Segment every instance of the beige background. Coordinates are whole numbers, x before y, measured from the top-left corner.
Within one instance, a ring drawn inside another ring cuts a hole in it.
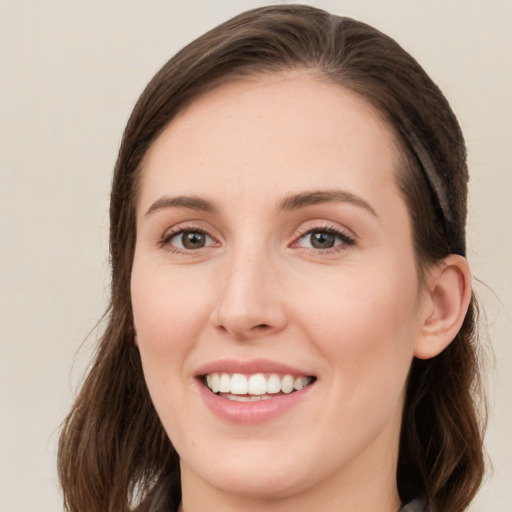
[[[0,0],[0,341],[0,512],[36,511],[45,512],[62,510],[55,472],[55,456],[58,425],[70,405],[73,392],[83,372],[94,341],[94,334],[78,349],[102,313],[108,296],[107,215],[110,178],[121,134],[131,108],[146,82],[176,50],[210,27],[243,10],[270,2],[251,0],[101,0]],[[445,92],[458,115],[467,139],[472,177],[469,226],[470,260],[475,275],[488,286],[475,286],[485,305],[496,358],[489,371],[493,406],[487,444],[496,469],[472,508],[472,512],[512,512],[512,231],[510,227],[512,218],[512,0],[325,0],[310,3],[366,21],[394,37],[419,60]]]

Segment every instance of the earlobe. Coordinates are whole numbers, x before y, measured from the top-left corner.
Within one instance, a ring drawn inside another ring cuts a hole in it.
[[[428,359],[436,356],[444,350],[455,338],[462,325],[471,299],[471,277],[468,262],[463,256],[451,254],[440,265],[434,268],[428,279],[428,308],[421,329],[421,333],[415,345],[414,355],[421,359]]]

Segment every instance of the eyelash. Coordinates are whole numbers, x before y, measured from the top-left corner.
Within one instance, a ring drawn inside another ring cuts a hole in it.
[[[322,249],[303,247],[304,250],[316,254],[335,254],[346,250],[355,245],[356,241],[355,237],[351,235],[339,228],[327,225],[321,226],[310,226],[300,231],[294,242],[292,243],[292,247],[297,245],[301,240],[315,232],[320,233],[327,233],[333,235],[341,240],[341,243],[329,248]]]
[[[198,233],[203,234],[211,239],[211,241],[216,239],[203,229],[193,225],[182,225],[174,229],[166,232],[163,237],[159,240],[158,245],[161,248],[165,248],[171,252],[177,254],[185,255],[189,255],[194,252],[196,252],[199,250],[185,249],[177,248],[172,246],[171,243],[172,239],[186,233]]]
[[[332,234],[343,242],[329,248],[322,249],[310,247],[303,247],[302,249],[308,252],[318,254],[331,254],[341,252],[356,244],[356,239],[341,229],[326,225],[322,226],[315,226],[309,227],[298,232],[290,246],[293,247],[299,247],[298,242],[307,236],[315,232]],[[161,248],[165,248],[171,252],[176,254],[187,255],[197,252],[204,247],[197,249],[183,249],[171,246],[171,241],[176,237],[185,233],[200,233],[215,241],[215,238],[203,229],[192,225],[188,226],[181,226],[165,233],[163,237],[159,240],[158,245]]]

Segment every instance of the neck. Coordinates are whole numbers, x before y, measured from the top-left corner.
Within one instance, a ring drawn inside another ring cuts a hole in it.
[[[401,506],[401,502],[398,495],[381,498],[374,503],[370,499],[366,499],[364,503],[358,503],[357,505],[337,503],[323,500],[322,504],[318,503],[314,503],[310,500],[292,500],[296,502],[294,503],[290,500],[246,500],[234,499],[222,500],[222,505],[221,503],[213,505],[204,503],[197,503],[198,507],[194,505],[189,505],[185,508],[182,501],[177,512],[208,512],[211,510],[216,510],[224,512],[238,512],[242,510],[249,512],[289,512],[291,509],[295,512],[309,512],[314,509],[315,512],[336,510],[339,512],[397,512]]]

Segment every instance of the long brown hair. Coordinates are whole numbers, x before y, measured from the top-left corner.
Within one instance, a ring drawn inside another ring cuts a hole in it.
[[[111,302],[106,316],[108,322],[89,371],[69,415],[64,422],[59,447],[59,470],[66,510],[73,512],[121,512],[142,501],[147,510],[172,510],[180,501],[179,460],[159,421],[145,385],[139,354],[134,342],[130,293],[130,278],[136,236],[135,205],[141,163],[149,147],[173,118],[198,96],[220,84],[243,76],[300,68],[310,69],[326,80],[358,93],[378,109],[395,131],[402,162],[396,176],[411,215],[419,276],[427,267],[453,253],[464,255],[467,184],[466,150],[461,131],[448,102],[417,62],[393,40],[362,22],[336,16],[308,6],[274,5],[246,12],[213,29],[183,49],[157,73],[138,100],[125,131],[115,169],[110,208],[110,245],[112,272]],[[476,302],[473,297],[461,331],[447,349],[431,360],[413,360],[403,416],[397,479],[399,493],[404,502],[421,495],[428,499],[428,512],[463,512],[474,496],[482,479],[484,468],[482,449],[483,425],[477,339]]]

